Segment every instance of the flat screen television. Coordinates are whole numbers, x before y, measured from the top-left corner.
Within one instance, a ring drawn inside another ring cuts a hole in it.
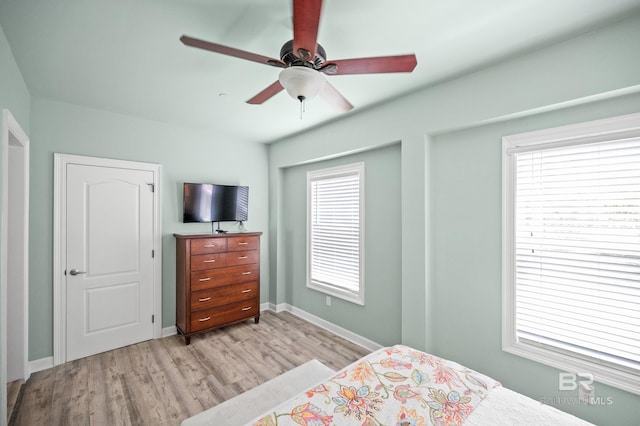
[[[248,220],[248,196],[249,188],[245,186],[222,185],[201,183],[189,183],[185,182],[183,186],[183,223],[200,222],[216,222],[233,221],[242,222]]]

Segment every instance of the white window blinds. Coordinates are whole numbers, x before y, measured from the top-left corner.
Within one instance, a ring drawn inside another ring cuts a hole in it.
[[[308,175],[308,191],[309,203],[308,207],[309,257],[309,286],[332,292],[338,296],[359,299],[361,292],[361,263],[362,187],[363,164],[359,164],[311,172]]]
[[[640,138],[616,141],[576,145],[549,149],[533,146],[532,150],[515,154],[515,210],[514,214],[515,286],[515,325],[518,338],[634,369],[640,368]]]

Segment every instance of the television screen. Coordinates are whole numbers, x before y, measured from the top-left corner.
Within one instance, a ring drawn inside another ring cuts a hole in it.
[[[248,221],[248,198],[249,188],[246,186],[237,186],[235,193],[236,200],[235,207],[236,205],[235,213],[235,217],[234,221]]]
[[[248,187],[244,186],[238,186],[196,183],[184,183],[183,196],[183,222],[210,222],[233,221],[246,221],[248,218]]]

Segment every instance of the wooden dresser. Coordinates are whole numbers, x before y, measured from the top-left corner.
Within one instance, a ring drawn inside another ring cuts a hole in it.
[[[176,324],[178,332],[186,337],[184,342],[188,345],[193,334],[209,331],[218,327],[253,318],[258,324],[260,313],[260,240],[261,232],[249,232],[237,234],[218,234],[188,235],[174,234],[176,242]]]

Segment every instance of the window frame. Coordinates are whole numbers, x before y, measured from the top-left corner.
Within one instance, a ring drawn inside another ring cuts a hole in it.
[[[307,173],[307,221],[306,225],[307,229],[306,258],[307,262],[306,267],[306,287],[359,305],[365,305],[364,253],[365,243],[365,213],[364,209],[365,203],[365,166],[364,162],[359,162],[350,164],[309,171]],[[312,264],[311,260],[312,250],[312,229],[311,225],[312,215],[312,190],[311,185],[314,180],[327,179],[347,175],[355,173],[358,177],[359,186],[358,190],[359,196],[359,236],[359,258],[358,263],[359,279],[358,292],[352,292],[343,287],[320,282],[312,280]]]
[[[640,137],[640,113],[605,119],[507,136],[502,138],[502,350],[522,357],[572,373],[592,373],[597,381],[636,394],[640,394],[640,370],[618,367],[583,356],[574,352],[555,349],[533,342],[519,340],[516,335],[515,318],[515,190],[515,153],[530,150],[533,145],[541,149]]]

